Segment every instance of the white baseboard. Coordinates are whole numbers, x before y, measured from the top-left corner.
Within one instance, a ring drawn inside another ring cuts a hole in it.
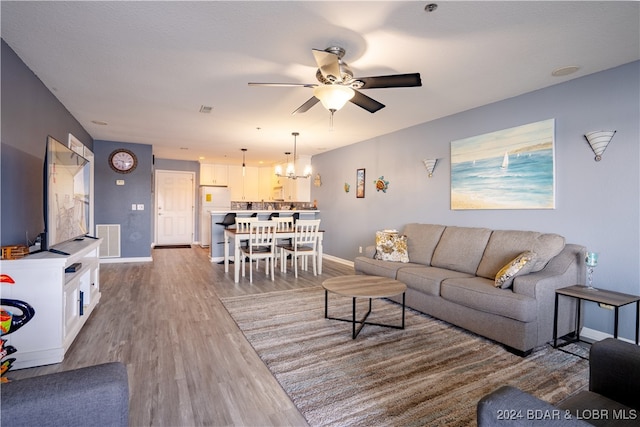
[[[580,334],[580,338],[586,341],[600,341],[606,338],[613,338],[613,335],[608,333],[584,327],[583,327]],[[634,340],[618,337],[620,340],[635,344]]]
[[[352,261],[336,257],[331,255],[323,254],[323,260],[325,259],[329,260],[345,265],[353,267],[354,266],[354,262]]]
[[[133,257],[129,258],[102,258],[98,261],[102,264],[115,263],[120,263],[143,262],[153,262],[153,258],[151,257]]]

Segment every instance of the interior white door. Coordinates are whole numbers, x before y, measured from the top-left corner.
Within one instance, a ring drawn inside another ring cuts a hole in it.
[[[166,171],[158,170],[155,177],[156,209],[156,245],[181,244],[192,244],[194,235],[195,193],[194,184],[195,176],[194,172]]]

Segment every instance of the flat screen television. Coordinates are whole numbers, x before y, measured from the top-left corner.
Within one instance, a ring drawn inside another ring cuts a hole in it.
[[[41,245],[41,250],[51,250],[58,244],[87,235],[90,227],[90,166],[89,161],[59,141],[48,135],[44,166],[44,214],[45,230]]]

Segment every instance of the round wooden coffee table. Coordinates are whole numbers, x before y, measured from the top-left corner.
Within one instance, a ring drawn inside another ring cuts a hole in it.
[[[325,290],[325,318],[335,320],[343,321],[352,323],[352,338],[355,339],[365,324],[387,327],[398,329],[404,329],[405,323],[405,297],[406,285],[396,280],[384,277],[364,275],[350,275],[348,276],[341,276],[325,280],[321,285]],[[394,325],[375,323],[366,321],[372,309],[372,298],[387,298],[396,296],[402,293],[402,314],[401,325]],[[352,318],[348,319],[329,317],[328,310],[328,292],[352,298]],[[369,298],[369,306],[368,311],[361,320],[356,320],[356,298]]]

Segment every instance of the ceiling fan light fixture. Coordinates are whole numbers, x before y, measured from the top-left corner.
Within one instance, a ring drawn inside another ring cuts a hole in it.
[[[349,87],[338,85],[322,85],[316,87],[314,90],[314,96],[319,99],[324,107],[329,111],[334,112],[339,110],[350,100],[355,96],[355,91]]]

